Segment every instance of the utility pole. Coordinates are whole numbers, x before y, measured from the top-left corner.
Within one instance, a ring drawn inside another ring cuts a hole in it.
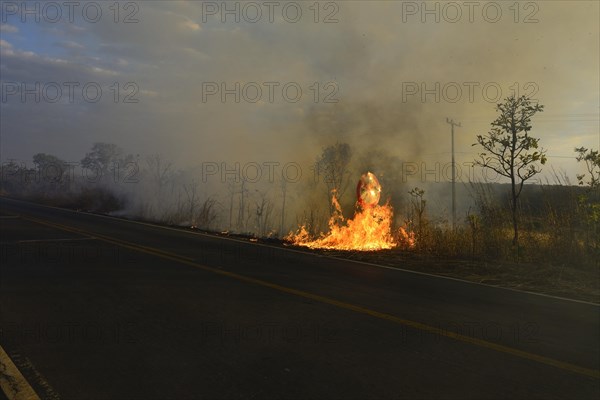
[[[455,230],[456,220],[456,194],[455,190],[456,170],[455,158],[454,135],[454,130],[455,126],[457,127],[461,127],[461,122],[456,123],[451,119],[447,118],[446,122],[451,125],[451,140],[452,162],[452,229]]]

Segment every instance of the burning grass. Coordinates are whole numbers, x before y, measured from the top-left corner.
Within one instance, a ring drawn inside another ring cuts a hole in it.
[[[412,205],[415,209],[406,227],[394,231],[391,224],[393,213],[389,204],[362,207],[357,203],[357,211],[352,219],[344,221],[335,195],[333,199],[334,213],[330,219],[328,232],[310,236],[309,229],[302,225],[296,233],[290,233],[285,239],[288,244],[303,246],[321,254],[399,268],[453,277],[486,284],[600,303],[600,273],[598,231],[598,214],[587,203],[597,204],[597,195],[586,203],[573,194],[576,188],[542,188],[543,202],[538,202],[540,210],[531,209],[529,204],[521,210],[522,227],[519,246],[513,246],[510,216],[502,206],[491,201],[484,188],[475,187],[480,213],[467,213],[464,223],[453,229],[447,221],[430,220],[425,208],[424,191],[419,191]],[[560,189],[572,195],[566,199],[553,193]],[[553,204],[556,198],[564,199],[565,204]]]
[[[292,232],[283,239],[295,245],[316,249],[371,251],[396,248],[395,247],[409,248],[414,246],[414,234],[408,232],[402,227],[395,230],[392,228],[393,210],[389,203],[382,206],[376,204],[372,205],[358,206],[358,210],[352,219],[345,220],[342,214],[340,205],[334,193],[332,197],[332,203],[334,211],[329,221],[329,233],[322,233],[316,238],[312,238],[304,225],[299,227],[296,233]]]

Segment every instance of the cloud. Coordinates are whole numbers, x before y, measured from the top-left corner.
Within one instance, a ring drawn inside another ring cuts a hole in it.
[[[4,23],[0,23],[0,32],[3,33],[17,33],[19,30],[16,26]]]
[[[0,39],[0,51],[1,51],[8,55],[13,54],[12,52],[13,46],[8,42],[6,40]]]
[[[145,90],[140,90],[140,94],[151,98],[155,98],[159,96],[159,93],[155,91],[151,90],[149,90],[143,89]]]
[[[180,23],[183,27],[192,31],[199,31],[201,28],[201,26],[197,23],[191,20],[186,18],[182,23]]]
[[[73,41],[63,41],[58,43],[61,46],[68,49],[79,50],[83,49],[86,47],[81,44],[77,42]]]

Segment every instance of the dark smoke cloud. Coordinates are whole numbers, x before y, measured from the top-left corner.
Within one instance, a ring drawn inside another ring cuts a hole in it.
[[[106,98],[113,81],[137,83],[139,104],[124,104],[120,102],[35,104],[14,99],[0,104],[2,115],[0,123],[2,162],[10,158],[29,160],[34,153],[47,152],[71,161],[79,161],[94,142],[115,142],[135,155],[161,154],[182,169],[201,166],[202,162],[297,162],[308,168],[325,146],[347,141],[355,151],[352,167],[358,172],[368,154],[409,162],[448,162],[450,138],[446,116],[463,122],[455,137],[459,164],[473,159],[474,135],[485,132],[495,115],[493,103],[484,99],[480,88],[487,83],[498,83],[506,96],[515,81],[522,92],[527,82],[533,82],[538,89],[536,96],[547,109],[534,123],[534,135],[538,135],[551,156],[572,156],[574,146],[599,147],[598,117],[599,103],[599,6],[597,2],[535,2],[537,23],[522,23],[529,11],[522,2],[517,24],[509,7],[514,2],[499,2],[503,15],[497,23],[486,22],[480,11],[487,2],[482,2],[470,23],[464,6],[462,20],[452,23],[402,14],[407,2],[374,1],[338,2],[337,23],[315,23],[306,3],[301,3],[306,15],[297,23],[288,23],[279,16],[274,21],[220,23],[218,16],[203,21],[202,2],[139,2],[138,24],[115,24],[107,17],[98,23],[24,24],[12,17],[3,25],[0,42],[2,82],[96,81],[104,85]],[[203,103],[202,86],[206,82],[246,83],[257,82],[296,82],[305,94],[298,103],[283,101],[280,91],[274,102],[221,102],[217,96]],[[418,94],[406,97],[406,83],[433,87],[438,84],[478,82],[473,101],[468,100],[466,90],[457,103]],[[550,158],[550,162],[574,175],[578,168],[573,159]],[[336,103],[322,102],[329,82],[337,83]],[[320,98],[315,102],[310,87],[316,81],[320,86]],[[225,191],[225,184],[218,183],[215,190]]]

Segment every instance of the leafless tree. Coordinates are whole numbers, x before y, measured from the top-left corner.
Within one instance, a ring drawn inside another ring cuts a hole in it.
[[[213,197],[209,197],[201,204],[197,217],[197,226],[205,230],[209,230],[216,219],[217,218],[217,214],[215,210],[216,201]]]
[[[272,202],[267,198],[267,193],[256,190],[259,199],[256,203],[256,230],[259,236],[264,237],[270,229],[270,219],[274,206]]]
[[[186,195],[187,205],[187,213],[189,217],[189,223],[192,225],[196,225],[197,222],[195,217],[195,213],[197,208],[199,204],[198,183],[196,181],[192,181],[191,183],[183,185],[184,191]]]
[[[333,212],[331,200],[332,193],[338,200],[343,196],[349,185],[349,171],[348,169],[352,154],[350,145],[346,143],[337,143],[323,149],[321,156],[317,159],[316,166],[317,172],[316,176],[325,183],[327,200],[330,207],[330,212]]]
[[[238,229],[243,230],[247,228],[247,221],[246,216],[250,217],[251,214],[246,212],[246,196],[248,192],[246,186],[247,180],[242,178],[240,181],[239,194],[239,199],[238,218],[237,225]]]
[[[281,187],[282,200],[281,217],[279,233],[280,235],[284,235],[285,217],[286,200],[287,196],[287,180],[286,178],[282,176],[281,184],[280,189]]]
[[[151,176],[153,181],[155,185],[156,193],[158,199],[162,199],[163,190],[168,183],[172,178],[172,170],[171,172],[172,163],[169,161],[163,161],[161,154],[154,154],[146,157],[146,163]]]

